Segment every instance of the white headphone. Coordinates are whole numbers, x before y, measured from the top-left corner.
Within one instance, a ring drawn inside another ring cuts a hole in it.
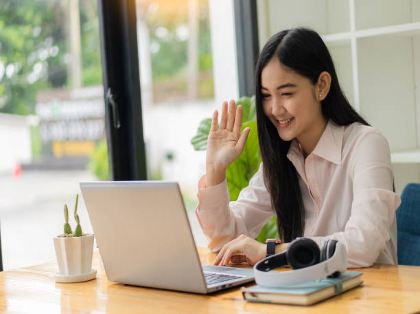
[[[312,281],[330,276],[335,277],[346,271],[348,262],[347,251],[343,244],[335,240],[329,240],[325,242],[321,251],[316,243],[312,240],[308,238],[298,238],[290,243],[286,251],[266,258],[255,264],[254,269],[255,280],[258,285],[268,287],[283,287]],[[280,272],[270,270],[289,264],[295,270]]]

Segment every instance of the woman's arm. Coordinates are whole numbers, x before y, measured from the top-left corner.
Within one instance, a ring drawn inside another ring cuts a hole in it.
[[[264,185],[263,176],[262,163],[259,169],[251,179],[248,186],[241,191],[237,201],[229,202],[229,193],[227,187],[226,180],[219,184],[208,188],[205,187],[205,176],[200,180],[198,197],[199,201],[196,211],[196,215],[205,235],[209,241],[208,247],[215,252],[219,251],[225,244],[242,234],[246,235],[254,239],[257,237],[263,225],[269,221],[274,214],[271,205],[270,196]]]

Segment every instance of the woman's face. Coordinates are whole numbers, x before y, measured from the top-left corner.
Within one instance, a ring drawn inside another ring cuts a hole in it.
[[[326,125],[326,120],[322,115],[320,99],[325,99],[325,94],[320,97],[318,93],[322,93],[322,89],[317,84],[313,85],[311,81],[307,78],[298,74],[286,66],[281,63],[275,55],[263,69],[261,76],[261,90],[263,109],[265,114],[277,129],[279,135],[285,142],[297,138],[304,150],[309,149],[308,155],[312,151],[319,139]]]

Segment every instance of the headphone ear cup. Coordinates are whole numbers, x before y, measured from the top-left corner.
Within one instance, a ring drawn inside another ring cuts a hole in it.
[[[286,252],[286,256],[289,264],[293,269],[298,269],[303,268],[314,265],[319,263],[320,257],[320,251],[318,245],[312,240],[308,238],[301,238],[293,241],[289,246]]]
[[[327,240],[324,244],[321,251],[321,262],[325,261],[333,256],[334,254],[337,242],[338,241],[334,240],[330,239],[331,240]]]

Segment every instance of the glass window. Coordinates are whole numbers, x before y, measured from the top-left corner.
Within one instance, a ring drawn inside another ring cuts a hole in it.
[[[52,238],[63,232],[64,218],[62,206],[66,203],[73,212],[76,193],[80,193],[79,181],[108,178],[107,159],[104,126],[104,108],[100,51],[97,0],[72,1],[54,0],[37,1],[27,0],[7,0],[0,3],[0,148],[0,210],[1,234],[4,268],[10,269],[55,259]],[[83,202],[79,202],[79,214],[84,232],[93,232]],[[70,220],[74,230],[75,220]]]
[[[206,245],[193,212],[197,204],[197,185],[199,178],[205,173],[205,151],[195,152],[190,141],[196,133],[200,121],[211,116],[216,106],[214,99],[213,57],[212,52],[209,1],[205,0],[153,1],[137,0],[137,31],[138,35],[144,135],[146,144],[148,175],[150,179],[161,179],[178,181],[180,186],[196,239],[197,245]]]

